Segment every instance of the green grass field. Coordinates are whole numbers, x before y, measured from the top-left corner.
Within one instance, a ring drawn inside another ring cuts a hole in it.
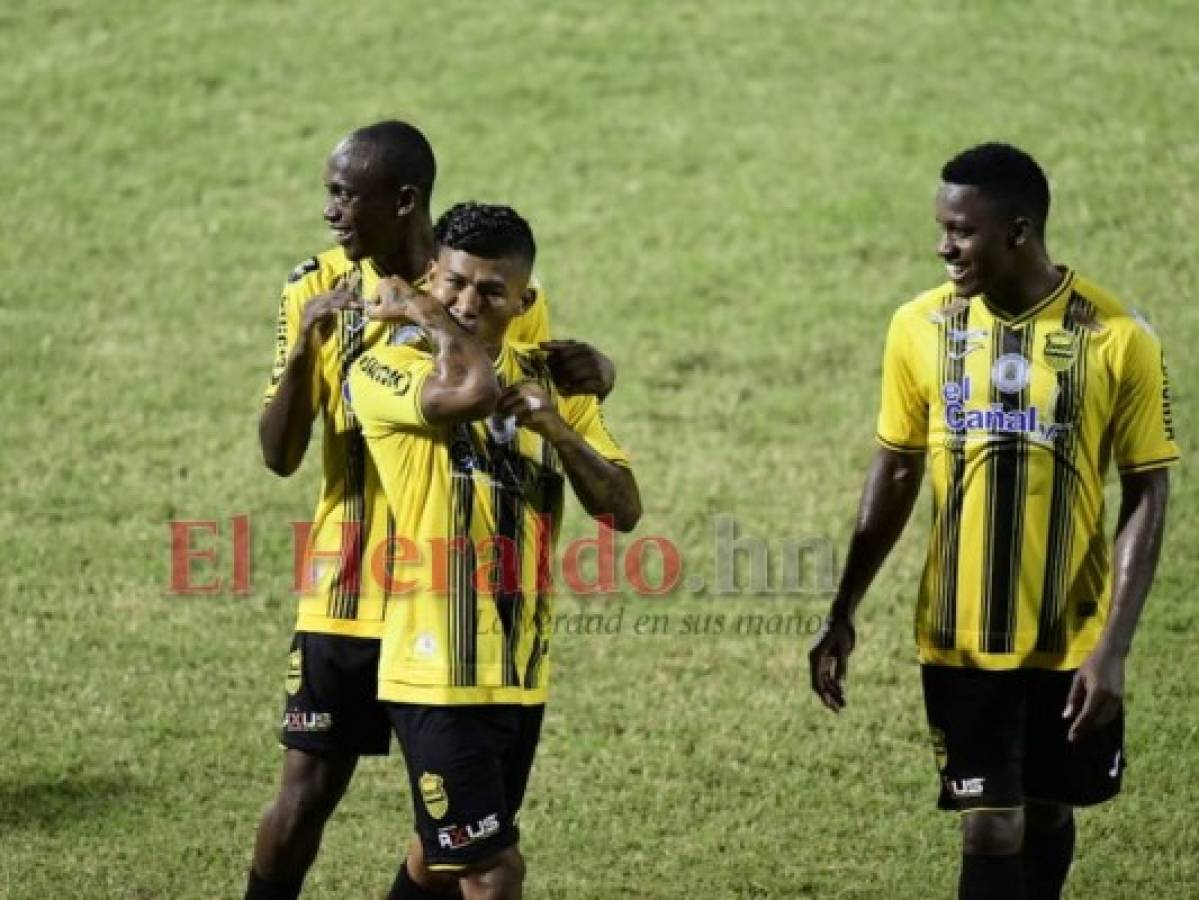
[[[0,897],[13,898],[215,898],[240,896],[258,814],[273,793],[281,759],[274,743],[292,616],[289,522],[310,516],[320,473],[317,453],[287,482],[260,465],[254,426],[271,359],[278,288],[295,263],[326,246],[319,174],[325,152],[349,128],[383,117],[409,118],[428,132],[442,166],[435,207],[468,198],[512,202],[534,223],[557,332],[603,345],[621,369],[607,419],[634,457],[648,512],[639,531],[677,541],[689,576],[715,578],[714,516],[733,515],[744,534],[844,544],[870,454],[881,343],[891,308],[942,278],[930,209],[941,161],[962,146],[996,136],[1024,145],[1044,161],[1056,189],[1049,241],[1056,255],[1149,312],[1165,337],[1184,446],[1196,428],[1195,224],[1199,213],[1199,19],[1191,3],[1044,2],[772,4],[516,3],[363,4],[10,0],[0,12],[0,160],[3,164],[0,324],[4,373],[0,585],[6,637],[0,657],[5,747],[0,764]],[[591,601],[586,610],[626,616],[619,634],[560,636],[555,694],[524,817],[530,898],[949,898],[956,878],[956,821],[937,812],[909,621],[928,517],[924,505],[865,605],[848,712],[835,719],[806,690],[806,635],[684,634],[685,615],[819,615],[828,601],[817,570],[791,596],[690,594]],[[1195,630],[1199,625],[1196,485],[1178,472],[1162,569],[1130,665],[1129,773],[1119,802],[1083,814],[1070,898],[1184,898],[1199,895]],[[381,897],[408,832],[409,804],[399,758],[366,761],[329,830],[305,897]],[[230,516],[253,518],[253,589],[249,597],[174,597],[167,593],[170,519],[222,519],[222,574],[229,566]],[[667,615],[659,634],[635,634],[636,615]]]

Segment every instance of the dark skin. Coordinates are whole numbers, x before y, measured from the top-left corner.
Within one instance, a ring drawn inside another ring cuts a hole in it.
[[[458,250],[443,248],[431,273],[430,290],[426,293],[395,277],[382,281],[376,300],[366,306],[367,316],[377,321],[418,325],[433,345],[434,366],[421,387],[421,413],[429,424],[442,426],[485,418],[493,413],[515,416],[517,425],[535,431],[554,446],[580,501],[591,515],[609,519],[618,530],[631,531],[641,514],[639,494],[631,472],[599,456],[561,417],[541,386],[526,382],[502,390],[492,365],[502,350],[504,336],[511,322],[528,309],[535,296],[528,286],[529,266],[513,259],[487,260]],[[510,847],[473,865],[464,874],[437,872],[427,868],[419,839],[412,838],[405,864],[412,881],[424,888],[450,893],[457,886],[465,900],[520,900],[526,866],[517,847]]]
[[[1116,537],[1111,610],[1098,644],[1076,673],[1063,717],[1072,720],[1068,739],[1077,741],[1116,718],[1122,705],[1125,660],[1156,570],[1163,535],[1169,474],[1161,469],[1121,477],[1122,500]],[[1006,213],[976,187],[942,184],[937,194],[935,216],[943,232],[936,251],[946,262],[958,296],[969,297],[983,293],[991,307],[1013,318],[1033,307],[1056,289],[1063,275],[1052,263],[1043,241],[1043,229],[1029,217]],[[869,471],[842,576],[824,627],[809,653],[810,685],[823,704],[835,713],[846,707],[845,683],[855,640],[854,617],[864,595],[906,524],[917,496],[924,467],[923,455],[880,449]],[[1030,800],[1024,809],[975,811],[962,817],[964,850],[971,854],[1017,854],[1023,845],[1025,828],[1056,828],[1070,819],[1070,806]]]
[[[379,177],[373,148],[349,138],[338,144],[326,161],[324,218],[350,260],[370,259],[380,273],[410,281],[418,279],[430,266],[434,242],[426,197],[413,185],[394,186]],[[296,749],[287,749],[279,794],[265,812],[257,833],[252,867],[261,877],[281,881],[301,880],[316,857],[324,825],[347,787],[358,761],[355,755],[321,757]],[[260,417],[259,436],[264,464],[283,478],[298,470],[310,441],[317,406],[312,389],[322,344],[330,338],[340,311],[361,309],[357,284],[347,280],[305,304],[299,333],[274,396]],[[563,393],[575,393],[596,388],[604,396],[615,382],[612,362],[586,344],[561,342],[575,349],[565,355],[551,347],[550,366]]]

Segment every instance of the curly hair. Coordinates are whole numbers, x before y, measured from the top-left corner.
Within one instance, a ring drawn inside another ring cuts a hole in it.
[[[536,253],[536,246],[530,226],[515,210],[507,206],[467,202],[457,204],[442,214],[434,226],[434,236],[438,246],[463,251],[486,259],[517,258],[532,266]]]

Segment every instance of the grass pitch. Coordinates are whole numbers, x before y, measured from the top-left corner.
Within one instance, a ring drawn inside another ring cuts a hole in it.
[[[806,691],[806,634],[737,634],[737,616],[819,616],[827,601],[823,546],[842,552],[871,445],[881,343],[891,308],[940,279],[931,209],[939,163],[962,146],[995,136],[1024,145],[1047,165],[1055,191],[1049,243],[1057,256],[1149,312],[1165,338],[1184,449],[1194,431],[1194,227],[1199,210],[1199,17],[1187,2],[773,4],[506,3],[363,4],[11,0],[0,13],[1,216],[0,348],[4,364],[0,590],[7,635],[0,661],[7,739],[0,770],[0,897],[207,898],[239,896],[259,810],[272,794],[280,762],[274,741],[291,622],[289,522],[310,516],[320,467],[312,449],[300,475],[281,483],[259,465],[254,424],[271,359],[277,292],[291,266],[329,243],[320,221],[322,157],[345,130],[380,117],[409,117],[428,132],[442,165],[435,207],[466,198],[512,202],[533,221],[557,331],[604,346],[621,368],[607,418],[633,456],[648,511],[640,533],[669,536],[707,592],[562,603],[562,611],[625,615],[616,634],[561,634],[554,696],[524,818],[530,898],[950,897],[957,855],[954,819],[934,812],[935,782],[919,698],[909,620],[928,516],[923,508],[865,605],[848,713],[833,719]],[[1069,897],[1189,898],[1199,881],[1195,633],[1197,493],[1185,469],[1178,473],[1162,570],[1130,663],[1129,773],[1119,802],[1083,814]],[[381,897],[399,859],[410,813],[399,758],[365,763],[329,830],[305,897]],[[253,590],[248,597],[182,598],[167,594],[169,519],[221,519],[221,573],[229,566],[230,516],[252,517]],[[785,594],[717,594],[716,517],[734,516],[742,534],[816,547],[798,590]],[[657,633],[636,633],[637,616],[665,616]],[[577,508],[567,536],[583,533]]]

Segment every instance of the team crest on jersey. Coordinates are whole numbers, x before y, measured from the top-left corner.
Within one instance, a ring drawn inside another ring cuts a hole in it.
[[[426,772],[419,777],[419,789],[424,803],[430,815],[435,819],[441,819],[446,815],[449,809],[449,801],[444,788],[443,777]]]
[[[1043,354],[1047,365],[1054,371],[1059,372],[1065,371],[1073,365],[1078,351],[1079,341],[1077,333],[1063,329],[1053,331],[1046,334]]]
[[[1030,373],[1030,365],[1028,360],[1019,353],[1007,353],[996,359],[992,367],[991,374],[992,383],[1000,392],[1008,394],[1018,393],[1028,385]]]
[[[302,651],[297,648],[289,653],[287,673],[285,683],[286,692],[290,695],[295,695],[300,689],[302,678]]]

